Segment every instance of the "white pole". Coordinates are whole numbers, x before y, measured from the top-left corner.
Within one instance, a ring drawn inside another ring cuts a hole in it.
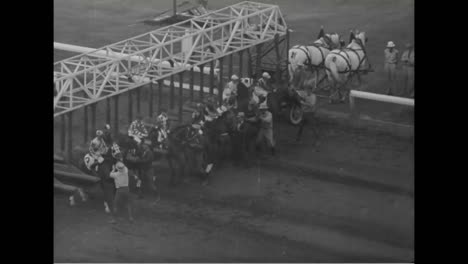
[[[413,106],[414,108],[414,99],[392,96],[385,95],[372,93],[353,90],[351,90],[350,95],[350,102],[352,109],[354,106],[354,100],[351,98],[356,97],[366,99],[379,101],[398,104],[402,105]]]

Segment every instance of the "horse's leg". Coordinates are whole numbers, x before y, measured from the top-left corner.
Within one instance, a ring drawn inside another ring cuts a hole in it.
[[[172,152],[170,155],[169,152],[167,156],[166,156],[170,170],[170,185],[175,185],[175,181],[176,173],[174,165],[173,157]]]

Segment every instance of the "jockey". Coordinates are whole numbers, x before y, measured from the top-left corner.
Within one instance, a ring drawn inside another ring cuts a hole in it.
[[[102,156],[106,154],[108,152],[108,148],[103,138],[103,134],[104,134],[102,130],[97,130],[96,133],[96,137],[91,141],[89,149],[89,153],[90,155],[93,159],[98,161],[98,163],[102,163],[104,159]]]
[[[262,77],[257,81],[257,85],[254,88],[254,93],[259,99],[259,103],[263,102],[267,98],[267,94],[272,91],[269,81],[271,78],[270,74],[268,72],[264,72],[262,75]]]
[[[162,112],[157,118],[156,123],[160,122],[160,124],[164,130],[168,133],[171,131],[169,131],[168,122],[169,119],[168,116],[165,112]]]
[[[158,118],[156,122],[156,129],[158,133],[156,145],[158,149],[163,149],[167,148],[166,143],[165,145],[168,136],[168,132],[166,124],[167,120],[167,116],[165,116],[165,113],[162,113],[162,114],[158,116]]]
[[[208,102],[206,104],[204,116],[204,120],[207,122],[209,122],[215,120],[219,115],[219,114],[216,109],[216,105],[214,101],[213,103],[213,100],[208,100]]]
[[[192,114],[192,124],[198,124],[203,125],[204,121],[204,117],[205,117],[204,113],[204,109],[202,104],[201,103],[197,103],[197,105],[196,109]]]
[[[226,103],[229,108],[232,107],[236,108],[237,106],[237,93],[239,81],[239,77],[236,75],[232,75],[231,80],[227,85],[223,91],[222,98],[224,103]]]
[[[148,132],[145,126],[142,121],[142,117],[141,115],[137,115],[136,119],[132,122],[128,130],[128,135],[131,137],[139,144],[141,143],[142,139],[147,137],[148,136]]]

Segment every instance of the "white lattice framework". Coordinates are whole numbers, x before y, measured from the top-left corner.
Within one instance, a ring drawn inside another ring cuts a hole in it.
[[[141,86],[147,84],[150,80],[155,81],[186,70],[239,51],[274,39],[275,34],[282,36],[286,34],[287,26],[278,6],[246,1],[194,18],[100,48],[95,51],[82,54],[54,63],[54,82],[56,94],[54,98],[54,117]],[[191,48],[182,49],[183,43],[187,43],[187,38],[191,38]],[[167,65],[166,61],[174,62],[173,67]],[[104,50],[108,56],[102,56]]]

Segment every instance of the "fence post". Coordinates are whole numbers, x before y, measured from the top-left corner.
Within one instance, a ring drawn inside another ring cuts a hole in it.
[[[131,123],[133,120],[133,104],[132,95],[132,91],[131,89],[128,93],[128,123]]]
[[[220,105],[222,102],[222,95],[224,87],[223,84],[223,58],[222,56],[219,60],[219,77],[218,94]]]
[[[72,128],[73,116],[73,112],[69,112],[68,115],[68,129],[67,154],[67,159],[70,164],[72,160],[72,144],[73,146],[72,137],[72,133],[73,129]]]
[[[149,115],[151,118],[153,111],[153,99],[154,95],[153,86],[153,79],[151,79],[150,81],[150,85],[149,89],[150,87],[149,96],[149,104],[148,108],[149,106],[148,112],[149,110]]]
[[[94,137],[95,134],[97,129],[96,120],[96,111],[97,103],[93,103],[91,106],[91,110],[92,112],[91,116],[92,128],[91,137]]]
[[[114,112],[115,112],[114,117],[114,131],[115,135],[117,135],[119,131],[119,97],[118,93],[115,97]]]
[[[194,98],[194,67],[192,67],[190,71],[190,101],[193,102]]]
[[[174,90],[175,90],[174,81],[174,75],[173,73],[170,77],[170,83],[171,81],[170,88],[170,109],[173,109],[175,105]]]
[[[163,89],[164,82],[161,78],[159,81],[158,79],[158,112],[160,113],[162,109],[162,97],[163,93],[162,89]]]
[[[88,126],[88,107],[87,105],[83,107],[84,113],[84,143],[88,142],[88,129],[89,131]]]
[[[240,50],[239,53],[239,76],[240,74],[239,78],[242,78],[243,76],[243,54],[244,50]]]
[[[184,72],[180,72],[179,75],[179,110],[179,124],[182,124],[183,116],[183,76]]]
[[[263,44],[261,43],[256,46],[257,51],[256,64],[256,75],[257,77],[261,76],[262,72],[261,65],[262,56],[261,51],[262,53],[262,48]]]
[[[233,74],[233,54],[232,52],[229,56],[228,74],[228,78],[230,78]]]
[[[211,60],[210,65],[211,69],[210,67],[210,95],[213,96],[214,92],[214,67],[215,65],[214,60]]]
[[[203,100],[204,95],[203,94],[204,90],[203,92],[204,84],[204,75],[203,70],[204,68],[204,64],[203,64],[199,66],[200,68],[200,82],[199,99],[202,100]]]
[[[62,114],[61,119],[61,142],[60,144],[61,150],[64,154],[66,147],[66,128],[66,121],[65,116],[66,115]]]

